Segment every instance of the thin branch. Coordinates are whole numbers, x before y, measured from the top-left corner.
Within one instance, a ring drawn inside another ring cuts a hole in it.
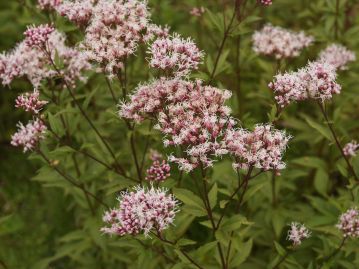
[[[343,247],[346,241],[347,237],[344,237],[340,244],[328,257],[324,258],[324,262],[323,260],[322,266],[321,264],[317,269],[321,269],[325,264],[327,262],[335,256]]]

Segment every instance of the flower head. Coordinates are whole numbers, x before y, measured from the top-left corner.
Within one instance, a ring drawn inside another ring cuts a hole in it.
[[[334,66],[336,69],[343,70],[347,69],[347,63],[351,62],[356,60],[356,56],[355,53],[349,50],[345,47],[339,44],[333,44],[329,46],[319,54],[319,57],[318,61],[321,62],[325,62],[329,64]]]
[[[303,239],[309,238],[311,233],[310,232],[305,226],[306,225],[302,224],[296,222],[292,222],[290,226],[291,226],[290,231],[289,229],[287,239],[293,243],[293,246],[299,246],[302,242]]]
[[[235,156],[236,161],[234,164],[234,168],[241,168],[246,169],[251,166],[265,170],[272,170],[270,169],[279,170],[285,168],[285,164],[282,160],[282,156],[287,146],[290,136],[287,136],[285,132],[274,129],[272,125],[257,125],[252,132],[241,128],[237,129],[229,129],[226,134],[224,140],[225,146],[228,151]]]
[[[354,157],[356,156],[356,152],[359,148],[359,144],[357,143],[358,142],[354,140],[349,143],[348,143],[344,146],[343,151],[345,155],[345,156],[349,156]]]
[[[266,24],[263,29],[254,33],[252,38],[253,40],[253,48],[256,53],[266,55],[273,56],[277,59],[297,57],[300,53],[302,49],[309,46],[313,42],[313,38],[310,36],[306,36],[303,31],[298,33],[279,27],[275,27],[270,24]]]
[[[104,233],[111,234],[116,234],[122,236],[127,234],[132,235],[136,235],[142,232],[147,236],[152,231],[156,233],[166,229],[174,221],[175,215],[178,210],[178,203],[173,195],[167,194],[167,190],[163,189],[155,189],[153,186],[147,189],[139,186],[130,192],[123,192],[119,198],[119,207],[106,212],[103,218],[103,220],[108,226],[101,229]]]
[[[185,40],[178,35],[176,35],[169,37],[159,38],[153,42],[149,50],[150,57],[149,61],[151,67],[160,69],[165,70],[169,70],[173,72],[175,76],[184,76],[189,74],[192,70],[196,70],[201,62],[203,57],[203,53],[198,49],[194,42],[190,39]]]
[[[44,134],[46,133],[47,128],[43,121],[41,119],[37,119],[33,121],[31,121],[25,126],[21,123],[18,124],[18,126],[19,130],[13,135],[11,139],[11,143],[12,145],[17,147],[21,146],[23,147],[23,151],[25,152],[33,150],[37,147],[40,140],[44,138]]]
[[[44,47],[49,39],[51,33],[55,31],[55,28],[47,24],[43,25],[35,26],[28,27],[24,34],[26,36],[25,41],[26,44],[30,47]]]
[[[33,93],[28,92],[17,97],[15,107],[18,108],[23,108],[25,111],[35,113],[33,114],[38,114],[42,108],[42,107],[48,103],[47,101],[41,100],[39,98],[40,94],[38,90],[34,89]]]
[[[151,181],[160,182],[165,181],[169,176],[170,178],[170,172],[171,168],[169,164],[164,160],[154,160],[151,166],[151,167],[148,168],[146,172],[147,173],[146,178],[146,180]]]
[[[197,17],[201,17],[205,12],[205,9],[202,5],[201,7],[193,7],[190,11],[190,15]]]
[[[56,7],[57,7],[61,4],[62,0],[38,0],[38,7],[39,5],[40,9],[45,10],[49,10],[56,9]]]
[[[86,26],[89,22],[92,16],[93,11],[94,7],[94,0],[80,0],[70,1],[66,0],[60,5],[56,8],[60,15],[66,17],[71,21],[80,26]]]
[[[355,238],[359,237],[359,212],[357,208],[351,208],[353,209],[349,209],[339,217],[339,222],[336,227],[341,231],[343,232],[344,237],[351,237]]]

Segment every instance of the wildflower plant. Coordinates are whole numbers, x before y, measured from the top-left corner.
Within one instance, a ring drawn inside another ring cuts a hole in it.
[[[24,222],[17,214],[24,206],[18,197],[1,208],[8,216],[0,219],[0,228],[9,226],[10,242],[17,242],[13,236],[19,229],[32,244],[47,246],[27,248],[41,253],[26,256],[25,267],[42,268],[251,268],[358,268],[359,221],[358,217],[359,183],[357,104],[357,42],[351,37],[358,27],[356,2],[349,0],[334,4],[322,0],[312,9],[306,1],[236,1],[96,0],[39,0],[35,3],[26,2],[13,47],[6,47],[0,55],[1,94],[12,97],[4,103],[17,112],[4,116],[4,126],[11,122],[4,141],[6,156],[25,154],[37,170],[31,182],[22,179],[20,184],[41,193],[29,201],[31,217]],[[11,247],[0,245],[0,268],[22,268],[20,259],[12,260]],[[6,190],[13,182],[6,179],[5,184],[0,183],[0,201],[16,192]],[[23,231],[24,227],[41,233],[41,239]],[[38,213],[42,225],[33,225]],[[32,20],[33,24],[21,25]]]

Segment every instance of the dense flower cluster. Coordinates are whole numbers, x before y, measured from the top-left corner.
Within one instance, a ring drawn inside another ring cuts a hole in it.
[[[235,156],[236,161],[234,164],[234,168],[246,169],[251,166],[265,170],[271,170],[269,169],[279,170],[285,168],[285,164],[282,160],[282,156],[286,148],[290,137],[286,135],[284,131],[275,130],[272,125],[257,125],[252,132],[241,128],[227,131],[224,141],[229,152]]]
[[[135,52],[138,42],[141,41],[143,31],[145,31],[148,21],[149,13],[145,2],[137,0],[128,1],[124,0],[99,0],[93,11],[93,15],[88,27],[86,29],[86,34],[83,46],[88,56],[91,60],[100,64],[104,67],[108,74],[113,74],[123,67],[123,63],[124,59]]]
[[[160,182],[166,180],[169,176],[170,178],[170,171],[171,169],[169,164],[164,160],[160,161],[161,160],[154,160],[150,168],[146,170],[147,175],[146,176],[146,180],[151,181]]]
[[[304,224],[296,223],[298,222],[294,222],[290,224],[291,228],[288,232],[288,234],[287,239],[293,243],[293,246],[299,246],[302,242],[302,240],[310,237],[310,231],[306,228]]]
[[[330,64],[334,66],[336,69],[343,70],[347,69],[347,63],[356,60],[356,56],[355,53],[349,50],[345,47],[341,45],[337,44],[334,44],[329,46],[324,50],[320,53],[318,61],[321,62],[325,62]]]
[[[56,7],[57,7],[61,4],[62,0],[38,0],[38,5],[41,9],[46,10],[56,9]]]
[[[168,195],[166,189],[156,189],[153,187],[146,189],[142,187],[136,187],[134,191],[122,193],[118,199],[119,201],[119,207],[111,210],[104,214],[103,221],[110,226],[101,229],[104,233],[111,234],[116,234],[122,236],[127,234],[132,235],[136,235],[142,232],[147,235],[152,231],[157,233],[167,228],[171,224],[173,223],[177,210],[177,201],[173,195]]]
[[[152,41],[156,38],[166,38],[169,36],[169,32],[170,28],[168,26],[164,26],[164,27],[154,24],[151,24],[151,23],[147,25],[146,31],[142,38],[144,42],[148,43],[148,42]]]
[[[49,102],[39,99],[40,94],[39,92],[36,88],[32,93],[28,92],[17,97],[15,106],[17,108],[23,108],[25,111],[35,113],[33,114],[38,114],[44,105],[45,105]]]
[[[54,27],[51,26],[47,24],[45,25],[34,26],[28,27],[28,29],[24,32],[25,38],[25,43],[30,47],[45,47],[49,39],[51,34],[55,31]]]
[[[205,8],[202,6],[200,7],[194,7],[190,10],[190,14],[193,16],[197,17],[201,17],[205,12]]]
[[[354,140],[349,143],[348,143],[344,146],[343,151],[345,155],[345,156],[349,156],[353,157],[356,156],[356,152],[359,148],[359,143],[358,145],[357,141]]]
[[[352,237],[354,238],[359,237],[359,213],[358,209],[354,208],[348,210],[340,216],[339,221],[338,225],[337,223],[337,228],[343,232],[344,237]]]
[[[38,88],[43,80],[56,76],[56,71],[52,68],[49,56],[50,54],[53,61],[54,61],[57,54],[62,61],[64,66],[60,71],[62,75],[68,84],[74,86],[77,79],[84,81],[83,71],[90,70],[91,66],[84,53],[74,48],[67,47],[65,44],[65,36],[57,31],[55,30],[48,38],[46,46],[46,53],[39,46],[31,47],[24,41],[20,43],[12,51],[0,55],[0,77],[3,85],[9,85],[14,78],[26,76],[36,89]]]
[[[259,3],[266,6],[272,5],[272,2],[274,1],[270,0],[259,0]]]
[[[278,59],[294,57],[298,56],[303,48],[307,47],[313,42],[313,38],[310,36],[306,36],[304,32],[297,33],[280,27],[273,26],[270,24],[266,24],[263,29],[254,33],[252,38],[253,40],[253,48],[256,53],[261,54],[273,56]]]
[[[21,122],[18,125],[19,130],[12,136],[11,140],[11,144],[14,146],[19,147],[23,147],[23,151],[25,152],[30,151],[34,149],[38,146],[39,141],[44,138],[44,134],[46,133],[47,128],[43,121],[40,119],[35,119],[34,121],[30,121],[25,127]]]
[[[169,70],[173,72],[176,76],[183,76],[189,74],[192,70],[196,70],[201,62],[203,57],[203,53],[198,49],[194,42],[190,39],[185,40],[178,35],[172,35],[174,36],[163,38],[159,38],[153,42],[149,49],[150,59],[149,58],[150,66],[152,67],[164,70]]]
[[[124,103],[120,105],[120,116],[126,118],[136,120],[138,123],[146,118],[156,118],[158,123],[155,128],[161,131],[165,136],[164,142],[165,146],[173,145],[181,147],[186,150],[187,158],[182,158],[170,157],[170,161],[178,163],[182,170],[190,171],[202,163],[205,166],[211,166],[213,161],[210,155],[221,155],[227,153],[223,150],[219,140],[227,128],[231,128],[234,124],[234,120],[230,116],[230,108],[224,105],[225,101],[230,98],[231,94],[228,90],[222,90],[209,86],[204,86],[201,81],[191,82],[182,80],[177,78],[173,79],[168,79],[162,78],[149,84],[140,86],[130,98],[130,102]]]
[[[339,94],[341,90],[341,86],[336,81],[337,76],[335,67],[325,62],[309,62],[307,66],[297,71],[283,74],[279,74],[274,77],[274,81],[269,84],[269,88],[273,90],[275,94],[275,98],[278,104],[283,107],[294,101],[299,101],[311,98],[323,101],[331,99],[334,94]]]
[[[80,26],[87,25],[90,20],[91,19],[94,7],[94,0],[79,0],[73,1],[65,0],[63,3],[56,8],[60,15],[66,17],[71,21]]]

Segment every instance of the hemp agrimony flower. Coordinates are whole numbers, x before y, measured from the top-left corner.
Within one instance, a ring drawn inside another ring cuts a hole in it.
[[[291,226],[290,230],[288,232],[287,239],[293,243],[293,246],[299,246],[302,242],[303,239],[309,238],[311,234],[309,230],[306,228],[304,224],[301,224],[296,222],[292,222],[290,226]]]
[[[42,48],[46,46],[46,44],[49,39],[51,33],[55,31],[55,28],[47,24],[43,25],[35,26],[28,27],[28,28],[24,33],[25,37],[26,35],[25,42],[29,47],[38,47]]]
[[[47,101],[41,100],[39,98],[40,94],[38,90],[34,89],[33,93],[28,92],[17,97],[15,107],[18,108],[23,108],[25,111],[35,113],[33,114],[38,114],[42,108],[42,107],[48,103]]]
[[[339,223],[335,226],[343,233],[344,237],[351,237],[355,238],[359,237],[359,212],[357,208],[351,208],[341,215],[339,219]]]
[[[333,44],[329,46],[319,54],[319,57],[318,61],[321,62],[325,62],[329,64],[334,66],[337,69],[341,70],[345,70],[349,67],[346,66],[348,63],[356,60],[356,56],[355,53],[349,50],[345,47],[339,44]]]
[[[169,164],[164,160],[154,160],[151,166],[147,169],[146,174],[147,174],[145,179],[149,181],[157,182],[161,182],[165,180],[169,177],[170,177],[170,172],[171,168]]]
[[[357,153],[356,152],[359,148],[359,143],[358,145],[357,141],[354,140],[352,141],[351,142],[346,144],[343,148],[344,155],[350,157],[348,156],[352,157],[355,157]]]

